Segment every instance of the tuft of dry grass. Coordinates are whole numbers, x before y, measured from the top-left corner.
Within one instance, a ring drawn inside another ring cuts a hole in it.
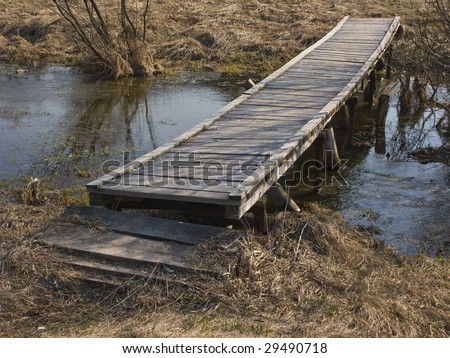
[[[434,259],[426,257],[400,257],[390,247],[348,226],[338,214],[315,205],[311,205],[298,215],[282,213],[271,218],[269,235],[263,236],[241,232],[235,240],[222,245],[215,241],[204,248],[211,260],[208,266],[218,262],[228,262],[229,272],[224,282],[217,282],[210,290],[225,311],[256,318],[264,322],[280,322],[284,328],[279,334],[291,336],[378,337],[446,337],[450,332],[449,296],[450,288],[450,267],[448,259]]]

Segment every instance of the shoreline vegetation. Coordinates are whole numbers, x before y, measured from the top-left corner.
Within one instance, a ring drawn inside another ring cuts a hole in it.
[[[306,205],[299,214],[271,214],[268,235],[258,235],[251,231],[241,231],[215,239],[201,246],[193,259],[210,266],[220,262],[229,266],[229,273],[219,280],[199,274],[180,276],[187,286],[160,285],[147,281],[101,276],[109,285],[92,287],[79,278],[87,273],[56,261],[56,250],[37,244],[40,235],[52,226],[68,204],[88,204],[84,187],[55,188],[47,178],[42,178],[37,194],[31,195],[29,186],[18,179],[0,184],[0,337],[325,337],[448,337],[450,332],[450,263],[447,257],[402,256],[369,234],[347,225],[339,214],[314,204]],[[227,0],[220,3],[202,1],[152,1],[148,22],[149,28],[148,38],[153,60],[168,71],[191,68],[265,75],[320,38],[345,15],[371,17],[402,15],[404,25],[414,23],[420,1],[253,1]],[[22,1],[6,0],[0,4],[0,59],[25,66],[35,61],[55,62],[76,67],[84,63],[76,46],[67,46],[68,31],[51,0]]]

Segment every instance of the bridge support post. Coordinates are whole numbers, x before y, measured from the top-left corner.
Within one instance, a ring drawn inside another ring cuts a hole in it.
[[[278,182],[277,182],[269,188],[268,193],[269,196],[278,210],[286,211],[287,210],[295,212],[299,212],[301,210],[295,202]]]
[[[349,126],[348,130],[350,134],[350,138],[354,137],[353,136],[354,128],[354,123],[356,115],[356,108],[358,101],[358,97],[351,97],[346,103],[347,108],[348,106],[349,122]]]
[[[392,51],[392,47],[389,47],[385,54],[386,62],[386,79],[390,79],[391,78],[392,68],[392,55],[393,57]]]
[[[378,101],[378,110],[376,123],[376,127],[384,127],[387,115],[389,108],[390,96],[388,95],[381,95]]]
[[[347,106],[348,105],[343,105],[335,115],[335,117],[333,117],[333,123],[334,121],[333,127],[336,129],[348,129],[350,124],[349,123],[349,110]]]
[[[94,206],[103,207],[104,205],[101,195],[96,193],[89,193],[89,204],[90,206]]]
[[[268,223],[265,198],[264,197],[262,198],[256,202],[250,210],[254,217],[254,227],[257,233],[267,233],[268,229]]]
[[[378,102],[378,110],[376,123],[376,127],[375,134],[376,132],[375,152],[378,154],[386,154],[386,150],[385,127],[385,123],[389,107],[390,97],[389,95],[381,95]]]
[[[376,90],[376,71],[374,70],[373,69],[370,73],[369,78],[367,98],[368,102],[368,108],[372,108],[373,107],[373,103]]]
[[[315,156],[316,164],[313,168],[314,172],[312,174],[313,178],[313,191],[317,194],[320,190],[320,185],[322,184],[323,180],[320,176],[320,171],[321,167],[323,170],[323,165],[319,166],[319,163],[323,163],[324,157],[324,139],[325,135],[322,131],[314,143],[315,147]]]
[[[328,169],[334,169],[338,167],[339,167],[340,160],[339,156],[333,128],[331,127],[325,129],[325,136],[324,140],[326,153],[325,151],[325,162]]]

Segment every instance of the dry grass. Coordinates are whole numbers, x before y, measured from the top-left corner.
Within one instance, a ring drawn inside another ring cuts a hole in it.
[[[72,337],[173,337],[188,336],[211,337],[271,336],[390,337],[442,337],[450,335],[450,264],[448,259],[421,257],[399,257],[389,247],[347,226],[339,215],[316,205],[309,206],[299,214],[280,214],[270,218],[270,233],[258,236],[250,231],[244,231],[206,242],[192,260],[209,267],[225,265],[227,272],[221,280],[201,275],[182,275],[178,278],[188,286],[158,285],[151,282],[114,278],[119,287],[94,288],[83,285],[73,278],[84,273],[54,261],[55,251],[38,245],[35,241],[43,230],[51,229],[53,220],[64,207],[52,199],[40,206],[21,204],[4,192],[0,197],[0,283],[0,330],[2,336],[43,337],[65,336]]]
[[[159,61],[168,63],[174,60],[183,66],[202,66],[207,64],[218,69],[231,69],[230,64],[237,64],[234,70],[255,72],[260,71],[269,72],[321,37],[329,30],[345,15],[373,17],[403,15],[405,23],[412,20],[417,13],[416,9],[424,2],[407,0],[399,1],[367,1],[345,0],[327,1],[313,0],[308,1],[296,0],[258,1],[226,0],[216,4],[207,0],[178,2],[168,1],[153,1],[149,23],[149,45]],[[0,40],[0,57],[17,62],[43,59],[63,63],[82,63],[83,59],[78,57],[74,46],[68,46],[65,34],[69,30],[65,21],[57,21],[58,15],[51,0],[41,0],[37,2],[7,0],[0,4],[0,32],[7,40],[6,45]],[[19,36],[29,44],[18,42],[13,36]]]

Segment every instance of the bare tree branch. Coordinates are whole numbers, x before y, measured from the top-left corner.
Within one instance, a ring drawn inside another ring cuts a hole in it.
[[[150,6],[150,0],[146,0],[144,13],[141,17],[137,8],[129,9],[126,0],[121,0],[114,8],[95,0],[53,0],[62,17],[71,25],[78,39],[91,54],[92,59],[91,63],[101,65],[102,71],[106,74],[116,77],[132,75],[137,76],[147,75],[152,73],[151,57],[148,52],[146,45],[146,36],[147,18]],[[143,28],[141,39],[137,31]],[[112,16],[103,16],[106,12]],[[136,18],[135,23],[130,19]]]

